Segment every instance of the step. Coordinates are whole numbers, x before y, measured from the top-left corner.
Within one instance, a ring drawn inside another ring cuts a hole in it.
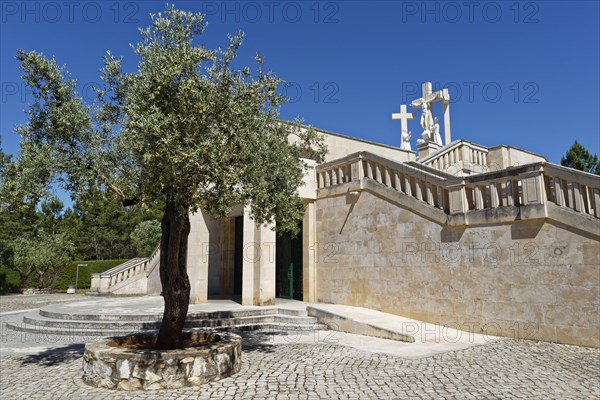
[[[41,334],[100,336],[115,335],[138,331],[148,331],[160,329],[162,314],[84,314],[57,312],[51,311],[52,306],[48,306],[43,309],[26,313],[21,324],[7,324],[8,329]],[[198,312],[188,315],[185,326],[187,328],[240,329],[244,330],[259,329],[270,329],[288,331],[306,331],[318,329],[327,329],[325,325],[319,324],[316,318],[297,314],[306,314],[298,310],[285,309],[280,316],[278,308],[257,308],[253,309],[224,311]]]
[[[130,333],[139,332],[139,330],[121,329],[123,330],[93,328],[95,329],[67,328],[46,327],[44,326],[32,325],[23,323],[19,324],[15,323],[7,323],[6,328],[14,331],[23,332],[36,335],[40,335],[45,338],[48,335],[55,335],[75,337],[78,336],[88,337],[113,336],[118,336],[125,335]]]
[[[119,330],[123,329],[138,330],[147,330],[158,329],[160,326],[160,320],[142,321],[129,320],[107,321],[71,320],[59,319],[43,316],[35,312],[28,313],[23,316],[23,323],[43,327],[48,327],[64,329],[115,329]]]
[[[162,319],[162,314],[98,314],[76,313],[68,313],[56,311],[50,305],[39,310],[39,313],[42,317],[59,320],[74,321],[131,321],[152,322]]]
[[[39,335],[57,335],[74,337],[79,336],[87,337],[92,336],[119,336],[141,331],[134,329],[127,328],[117,329],[104,329],[100,328],[88,329],[71,327],[65,328],[60,328],[27,324],[6,323],[6,327],[11,330]],[[301,325],[288,324],[282,323],[270,322],[268,323],[258,323],[228,326],[223,326],[212,328],[215,330],[230,331],[234,332],[239,331],[257,331],[284,332],[307,332],[317,330],[327,330],[327,326],[323,324]],[[143,330],[146,332],[158,331],[154,330]]]
[[[140,330],[159,329],[162,317],[151,320],[101,320],[60,319],[43,315],[37,312],[30,312],[23,316],[24,324],[65,329],[127,329]],[[186,320],[186,327],[211,327],[244,325],[275,322],[275,323],[299,325],[311,325],[317,323],[317,319],[313,317],[308,317],[282,316],[275,314],[269,315],[252,315],[239,317],[223,318],[202,318],[189,316]]]
[[[217,319],[272,315],[277,315],[282,318],[289,317],[309,317],[305,310],[300,310],[270,307],[266,308],[259,308],[219,311],[193,312],[189,313],[187,319]],[[99,321],[139,321],[150,322],[162,319],[162,313],[156,314],[108,314],[68,313],[57,311],[53,307],[49,306],[40,310],[40,315],[48,318],[64,320]]]
[[[114,275],[123,271],[131,267],[131,266],[139,264],[145,261],[146,261],[147,258],[134,258],[116,266],[106,271],[100,273],[97,275],[103,276],[107,276]]]

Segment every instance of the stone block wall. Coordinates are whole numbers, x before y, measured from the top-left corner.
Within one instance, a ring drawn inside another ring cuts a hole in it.
[[[516,221],[510,224],[491,224],[463,229],[450,229],[364,190],[355,202],[345,194],[320,198],[316,203],[316,248],[328,250],[315,255],[317,266],[317,301],[366,307],[464,330],[503,336],[600,347],[600,243],[593,234],[576,233],[571,227],[555,224],[548,220]]]

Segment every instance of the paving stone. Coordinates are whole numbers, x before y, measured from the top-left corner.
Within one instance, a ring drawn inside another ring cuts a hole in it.
[[[86,386],[81,379],[83,343],[91,338],[74,337],[57,339],[48,334],[43,338],[11,332],[3,332],[2,344],[7,336],[20,341],[27,354],[9,353],[0,355],[0,396],[2,400],[23,399],[105,399],[114,397],[132,399],[330,399],[573,399],[600,398],[600,349],[596,349],[550,343],[504,339],[465,349],[416,359],[365,351],[333,343],[299,343],[273,340],[271,336],[250,332],[244,335],[241,371],[234,376],[196,388],[126,393]],[[40,307],[38,301],[52,301],[51,296],[44,299],[8,296],[15,299],[0,298],[4,309],[16,310]]]
[[[573,346],[527,341],[503,340],[455,352],[414,360],[367,352],[333,344],[276,344],[265,351],[250,334],[245,341],[242,371],[235,376],[203,386],[201,391],[194,388],[127,394],[130,399],[144,399],[156,397],[178,399],[238,398],[299,399],[347,398],[351,399],[408,398],[432,399],[447,398],[480,399],[509,398],[597,398],[600,394],[600,350]],[[52,398],[70,399],[111,397],[115,392],[86,386],[81,380],[81,358],[68,356],[62,359],[42,353],[35,355],[6,355],[0,358],[0,391],[3,399],[21,399]]]

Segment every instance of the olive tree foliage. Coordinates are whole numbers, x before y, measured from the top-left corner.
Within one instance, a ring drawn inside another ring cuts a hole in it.
[[[139,257],[148,257],[156,247],[160,240],[161,234],[161,225],[159,221],[153,220],[148,220],[139,223],[131,234],[131,238],[137,255]]]
[[[50,288],[55,282],[59,270],[69,264],[71,260],[71,255],[74,249],[72,244],[68,240],[64,234],[58,234],[52,235],[43,232],[35,238],[29,238],[21,237],[17,238],[11,243],[13,252],[13,261],[11,268],[18,272],[20,281],[20,285],[22,288],[26,281],[33,274],[40,288]]]
[[[53,182],[58,182],[76,195],[89,187],[100,185],[116,193],[124,205],[157,203],[163,206],[160,269],[166,310],[156,346],[163,348],[178,347],[188,307],[190,287],[186,271],[187,238],[189,233],[189,213],[201,209],[215,217],[226,217],[233,205],[248,205],[252,218],[258,223],[276,223],[277,229],[295,231],[304,209],[296,190],[302,182],[304,164],[300,156],[323,157],[325,152],[322,138],[311,129],[304,129],[298,122],[284,123],[279,120],[279,107],[286,99],[277,91],[283,80],[264,68],[263,58],[257,53],[255,67],[235,68],[236,54],[243,40],[242,32],[229,36],[229,45],[224,49],[208,49],[198,41],[206,26],[205,15],[183,11],[167,6],[165,13],[151,14],[151,26],[140,30],[142,40],[132,48],[138,62],[137,72],[123,72],[122,60],[108,53],[101,69],[102,84],[97,90],[98,102],[86,105],[76,93],[76,83],[56,61],[33,51],[17,53],[26,83],[32,90],[34,101],[27,110],[28,122],[16,129],[22,137],[20,155],[16,161],[18,178],[4,184],[3,193],[10,196],[39,195]]]

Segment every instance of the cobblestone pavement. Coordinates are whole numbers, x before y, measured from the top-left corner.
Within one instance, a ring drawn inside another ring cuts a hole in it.
[[[408,359],[387,354],[374,353],[320,340],[306,343],[294,343],[255,333],[245,334],[242,370],[235,376],[197,388],[142,392],[123,392],[89,387],[81,381],[83,343],[96,338],[66,337],[20,333],[4,330],[6,320],[19,321],[22,315],[10,313],[0,317],[2,324],[0,346],[0,396],[1,400],[18,399],[103,399],[110,398],[139,399],[252,399],[447,399],[600,399],[600,350],[574,346],[519,340],[503,339],[460,351],[449,352],[419,359]],[[84,298],[80,295],[55,294],[24,296],[0,296],[0,312],[38,308],[47,304]]]
[[[31,295],[11,294],[9,295],[0,295],[0,313],[21,310],[33,309],[40,308],[46,305],[54,303],[78,300],[79,299],[85,298],[85,296],[80,294],[49,294]]]
[[[232,377],[197,388],[190,388],[150,392],[118,392],[86,386],[81,380],[81,363],[82,345],[74,344],[32,355],[5,355],[0,358],[0,396],[3,400],[14,399],[99,399],[112,398],[145,399],[157,398],[172,399],[339,399],[446,399],[596,399],[600,397],[600,350],[573,346],[505,339],[460,351],[441,354],[416,360],[410,360],[383,354],[370,353],[334,344],[284,344],[272,345],[255,334],[244,339],[243,365],[240,373]]]

